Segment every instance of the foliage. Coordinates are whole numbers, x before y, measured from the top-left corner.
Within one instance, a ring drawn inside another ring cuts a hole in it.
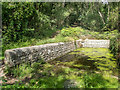
[[[80,27],[76,27],[72,28],[74,27],[70,27],[68,28],[64,28],[62,29],[60,34],[64,36],[64,37],[69,36],[67,37],[72,37],[76,39],[82,38],[81,39],[83,38],[84,40],[85,38],[90,39],[110,39],[118,36],[116,35],[119,35],[118,30],[109,31],[103,32],[102,33],[88,30],[85,29]]]
[[[21,2],[17,3],[13,2],[9,3],[6,2],[2,3],[2,7],[3,5],[2,10],[3,12],[2,13],[3,19],[2,17],[3,24],[2,22],[3,26],[3,41],[7,43],[9,43],[11,41],[16,41],[20,39],[21,39],[24,34],[25,32],[26,34],[26,30],[28,27],[28,23],[30,19],[32,16],[33,13],[34,15],[34,10],[33,12],[34,9],[31,3],[23,3]]]
[[[3,47],[3,54],[6,49],[10,49],[12,48],[28,46],[32,45],[36,45],[52,42],[56,42],[69,40],[81,38],[86,39],[84,38],[101,39],[110,39],[112,36],[111,31],[117,30],[118,29],[117,24],[118,26],[118,3],[112,3],[112,2],[106,5],[105,5],[101,3],[93,3],[95,2],[87,3],[80,3],[82,2],[76,3],[70,3],[64,2],[60,3],[38,2],[3,2],[2,5],[2,32],[2,38],[3,44],[2,49]],[[62,28],[60,35],[56,36],[56,38],[54,39],[48,39],[50,37],[54,37],[54,33]],[[77,28],[73,28],[68,26],[73,26],[75,24],[81,28],[75,27]],[[113,37],[114,35],[118,33],[114,33],[113,32]],[[43,39],[47,39],[49,40],[43,40]],[[42,39],[43,41],[44,42],[40,41]],[[68,27],[70,28],[64,28]]]
[[[94,63],[93,68],[95,64],[95,66],[96,68],[102,71],[106,70],[110,70],[108,71],[116,69],[117,65],[117,61],[116,63],[117,60],[115,59],[113,54],[111,54],[110,50],[105,48],[81,48],[74,51],[80,51],[78,52],[73,52],[69,54],[80,54],[82,52],[85,56],[86,54],[86,58],[88,56],[90,57],[86,60],[90,60],[91,61],[91,65],[93,60],[94,60]],[[81,66],[82,68],[82,65]]]
[[[120,46],[119,39],[118,39],[120,35],[119,33],[116,37],[111,38],[110,49],[113,54],[114,52],[115,57],[119,51],[119,44]]]
[[[84,28],[95,31],[99,31],[100,32],[105,30],[110,31],[115,29],[119,29],[117,28],[118,20],[118,3],[109,3],[108,5],[104,5],[101,3],[64,3],[66,2],[61,3],[57,3],[39,2],[40,3],[34,2],[13,2],[7,3],[9,2],[3,2],[2,5],[2,13],[3,19],[2,17],[3,31],[3,39],[4,43],[9,43],[12,41],[16,41],[23,38],[23,36],[29,36],[25,33],[29,33],[28,29],[34,29],[34,34],[30,36],[41,36],[46,37],[49,31],[51,31],[56,28],[60,28],[59,29],[65,26],[69,26],[75,23]]]
[[[27,76],[29,76],[32,71],[32,67],[31,69],[29,64],[22,64],[20,65],[16,65],[14,68],[6,67],[4,71],[7,75],[12,75],[14,77],[18,77],[23,78]]]
[[[112,52],[117,53],[118,49],[117,45],[118,41],[117,43],[116,41],[119,36],[118,30],[111,31],[107,31],[102,33],[97,32],[84,29],[80,27],[71,27],[67,28],[63,28],[54,38],[46,38],[42,39],[38,38],[24,37],[24,39],[19,40],[16,42],[11,42],[11,43],[4,46],[4,45],[3,43],[2,50],[4,56],[4,51],[7,49],[11,49],[21,47],[23,47],[37,45],[45,44],[50,43],[60,42],[73,41],[81,38],[82,39],[109,39],[111,40],[111,44],[110,46],[111,46],[110,48]],[[113,40],[113,45],[112,43]]]
[[[105,85],[106,81],[104,79],[101,74],[94,74],[96,73],[91,74],[85,73],[83,77],[84,82],[85,84],[85,88],[98,88],[103,87],[101,88],[105,87]]]
[[[67,80],[71,80],[75,81],[78,88],[116,88],[118,85],[117,79],[112,76],[118,75],[117,74],[117,68],[116,70],[117,65],[113,56],[108,49],[102,48],[92,49],[94,48],[80,48],[66,55],[71,55],[61,60],[60,58],[50,61],[46,63],[41,60],[37,62],[32,63],[31,66],[28,64],[23,63],[23,64],[13,68],[5,70],[11,75],[20,79],[20,81],[19,81],[12,85],[8,85],[4,83],[2,87],[7,88],[64,88],[64,82]],[[21,81],[22,80],[26,79],[24,78],[30,78],[27,82]],[[85,55],[85,56],[78,55],[81,54],[81,53]],[[73,57],[70,60],[70,56],[73,56],[75,57]],[[3,82],[4,81],[7,80],[3,78]],[[68,61],[63,61],[67,59]],[[91,58],[86,58],[86,57],[90,57]],[[90,68],[93,67],[92,69]],[[74,55],[77,55],[75,56]],[[68,59],[69,57],[69,60]]]
[[[119,53],[119,45],[120,47],[119,39],[120,35],[118,29],[118,3],[114,3],[112,2],[105,5],[101,3],[91,2],[92,3],[76,2],[69,3],[67,2],[58,3],[50,2],[52,3],[46,2],[2,2],[2,26],[3,24],[2,31],[3,31],[2,38],[3,43],[2,48],[3,56],[5,50],[14,48],[38,45],[49,43],[60,42],[73,41],[79,39],[111,39],[110,51],[116,55]],[[67,80],[71,79],[75,79],[78,83],[77,87],[82,88],[105,88],[110,87],[112,88],[117,86],[117,79],[110,77],[111,73],[103,73],[103,71],[114,69],[115,71],[116,64],[115,60],[109,50],[98,49],[101,53],[97,54],[93,56],[94,50],[84,49],[85,50],[84,54],[89,56],[88,62],[94,60],[96,63],[92,66],[97,65],[96,68],[102,71],[99,73],[87,73],[90,68],[89,64],[85,66],[83,61],[81,65],[78,61],[62,62],[58,62],[54,65],[55,64],[37,62],[30,65],[28,64],[22,64],[17,66],[13,68],[7,68],[5,71],[7,75],[11,75],[16,78],[20,79],[24,79],[27,77],[31,78],[29,81],[24,83],[21,80],[12,85],[3,84],[2,88],[62,88],[64,87],[63,83]],[[83,58],[79,57],[79,51],[74,53],[82,62]],[[78,70],[80,69],[84,69],[87,71]],[[7,80],[3,79],[5,82]],[[73,58],[73,60],[75,59],[77,58]]]

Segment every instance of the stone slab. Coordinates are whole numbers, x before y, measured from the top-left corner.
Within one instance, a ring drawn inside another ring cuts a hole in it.
[[[97,48],[109,48],[110,42],[110,40],[90,40],[88,39],[84,41],[83,46],[84,47]]]

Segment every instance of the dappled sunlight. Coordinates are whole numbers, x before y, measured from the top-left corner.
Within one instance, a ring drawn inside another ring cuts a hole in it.
[[[14,82],[13,85],[9,86],[9,85],[6,86],[6,83],[3,83],[3,87],[17,87],[17,86],[27,88],[69,88],[117,88],[118,86],[118,78],[117,65],[116,60],[107,48],[79,48],[67,54],[53,60],[48,61],[50,62],[45,62],[41,61],[30,64],[32,65],[27,64],[29,65],[24,64],[19,66],[19,68],[17,67],[12,69],[8,69],[11,71],[9,72],[5,72],[11,74],[15,77],[16,77],[21,81]],[[26,79],[27,77],[27,81]]]
[[[2,88],[7,88],[11,89],[16,88],[66,88],[100,88],[104,89],[109,88],[116,88],[120,87],[120,83],[118,83],[119,78],[118,71],[119,67],[120,55],[120,33],[118,25],[118,13],[119,11],[118,6],[118,2],[61,2],[31,2],[4,2],[0,3],[2,7],[2,32],[1,39],[2,43],[0,46],[1,50],[0,63],[1,67],[0,68],[1,74],[0,79],[1,77],[0,83]],[[108,43],[101,42],[99,43],[89,43],[90,39],[93,40],[104,40],[111,41]],[[87,47],[91,45],[90,47],[104,47],[104,45],[108,45],[107,48],[81,48],[83,47]],[[67,43],[68,41],[73,44],[65,44],[65,48],[63,43]],[[14,62],[14,66],[10,67],[9,64],[13,65]],[[20,50],[22,47],[26,47],[24,49]],[[86,45],[87,42],[90,45]],[[12,49],[14,50],[7,50]]]

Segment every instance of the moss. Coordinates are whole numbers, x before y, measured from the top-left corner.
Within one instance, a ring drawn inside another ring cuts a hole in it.
[[[64,86],[64,82],[67,80],[74,80],[77,82],[77,86],[80,88],[117,88],[118,84],[117,79],[111,76],[119,74],[115,72],[117,72],[117,65],[116,60],[117,59],[113,58],[113,54],[110,53],[109,49],[103,48],[79,48],[68,54],[64,56],[61,56],[65,58],[58,58],[47,63],[41,64],[43,63],[35,63],[30,66],[26,69],[25,68],[17,69],[20,70],[22,69],[22,73],[27,71],[30,70],[28,73],[24,73],[28,75],[31,74],[32,76],[34,72],[35,73],[34,76],[31,77],[31,80],[24,85],[17,85],[15,84],[10,86],[13,87],[17,87],[36,88],[63,88]],[[8,85],[6,86],[3,87],[11,87]],[[29,68],[33,67],[32,68],[32,69]],[[25,66],[26,68],[26,65]]]
[[[83,54],[87,56],[88,57],[90,57],[86,60],[94,61],[94,65],[100,70],[110,70],[116,68],[117,68],[117,64],[116,60],[113,56],[113,55],[110,51],[109,49],[105,48],[80,48],[74,51],[80,51],[78,52],[72,52],[70,53],[71,55],[74,54],[80,55]]]

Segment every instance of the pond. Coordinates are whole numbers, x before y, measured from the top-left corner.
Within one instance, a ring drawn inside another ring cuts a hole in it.
[[[48,61],[50,62],[44,63],[45,62],[39,63],[37,62],[32,64],[30,67],[23,66],[19,67],[19,71],[18,69],[16,69],[11,72],[18,72],[19,74],[19,79],[21,79],[24,77],[26,78],[27,76],[27,82],[23,82],[26,81],[24,80],[21,82],[16,83],[18,84],[3,86],[4,87],[16,87],[35,88],[118,88],[118,76],[117,61],[114,57],[112,53],[110,53],[110,50],[106,48],[79,48],[67,54],[53,60]],[[29,80],[28,78],[29,76]]]

